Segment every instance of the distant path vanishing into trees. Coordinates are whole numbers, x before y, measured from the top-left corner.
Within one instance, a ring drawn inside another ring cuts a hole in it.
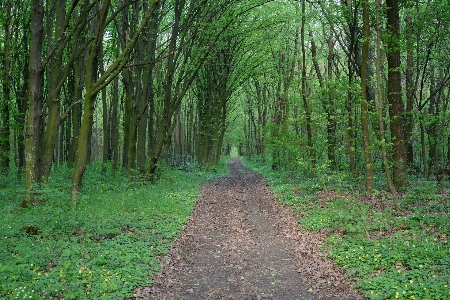
[[[343,275],[317,248],[321,235],[297,231],[298,223],[288,212],[277,203],[273,194],[264,182],[264,177],[244,167],[238,159],[233,159],[228,164],[231,172],[229,176],[217,179],[204,185],[188,225],[175,242],[171,253],[164,261],[162,274],[158,275],[153,286],[137,290],[135,299],[303,299],[307,300],[320,299],[364,299],[361,295],[357,294],[345,283]]]

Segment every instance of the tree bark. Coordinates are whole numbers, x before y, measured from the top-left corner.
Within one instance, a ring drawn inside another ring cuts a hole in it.
[[[429,101],[428,115],[430,119],[426,127],[426,131],[428,136],[428,142],[429,146],[428,151],[428,156],[429,160],[428,165],[428,169],[431,174],[437,169],[439,168],[438,163],[438,139],[440,139],[439,133],[438,120],[440,111],[439,102],[439,98],[432,92],[436,90],[436,85],[435,70],[434,66],[430,66],[430,94]]]
[[[396,200],[398,197],[397,191],[394,184],[392,180],[389,161],[387,154],[387,148],[386,143],[384,126],[383,107],[383,95],[381,83],[381,38],[380,25],[381,27],[379,9],[381,0],[377,0],[376,5],[377,39],[376,37],[376,78],[377,86],[378,108],[377,112],[379,124],[380,138],[382,153],[383,164],[389,189]]]
[[[151,149],[151,155],[150,164],[146,174],[151,178],[154,178],[156,174],[157,166],[159,160],[165,145],[168,142],[170,134],[170,129],[172,126],[172,117],[177,108],[176,101],[172,101],[172,89],[176,67],[175,54],[180,31],[180,23],[184,6],[185,6],[185,0],[175,0],[174,17],[174,22],[172,28],[171,36],[169,42],[168,53],[170,54],[167,59],[167,70],[163,88],[164,92],[162,115],[157,130],[156,129],[155,145],[153,149]],[[181,95],[175,95],[176,99]]]
[[[356,3],[353,9],[352,4],[353,0],[344,0],[344,4],[349,8],[352,13],[347,20],[348,31],[349,31],[348,35],[349,41],[348,40],[347,57],[348,81],[347,100],[345,105],[347,112],[347,149],[350,159],[349,163],[350,167],[350,171],[355,178],[357,175],[356,166],[355,143],[354,120],[354,102],[355,102],[353,90],[353,84],[356,71],[357,41],[356,43],[357,27],[357,22],[358,8]]]
[[[102,99],[102,121],[103,125],[102,134],[103,143],[102,154],[102,171],[103,175],[106,175],[106,167],[111,158],[111,127],[110,116],[107,98],[107,88],[103,88],[101,97]],[[103,48],[100,52],[100,68],[102,75],[104,72],[104,61]]]
[[[27,114],[27,105],[28,101],[27,94],[27,89],[29,81],[29,74],[28,70],[29,62],[29,56],[24,53],[29,53],[28,44],[28,35],[24,32],[22,41],[24,60],[22,72],[23,76],[23,82],[21,85],[20,91],[17,98],[17,106],[19,114],[17,120],[17,145],[18,161],[17,178],[21,179],[24,170],[26,166],[25,151],[25,139],[26,141],[25,132],[25,118]]]
[[[336,154],[335,155],[336,147],[336,116],[332,84],[333,80],[333,70],[334,50],[334,46],[333,29],[330,30],[330,35],[328,39],[328,45],[327,68],[328,81],[327,86],[328,86],[327,97],[326,109],[327,123],[328,155],[328,159],[330,162],[333,169],[337,169]]]
[[[111,148],[113,164],[113,171],[117,170],[119,163],[120,158],[119,149],[119,118],[118,114],[119,106],[119,79],[120,78],[116,77],[113,83],[113,87],[111,107]]]
[[[96,89],[96,78],[99,56],[99,52],[101,49],[105,23],[110,3],[110,0],[105,0],[99,13],[97,14],[95,34],[95,38],[89,50],[89,55],[86,66],[86,74],[85,79],[86,89],[84,99],[82,120],[78,140],[75,168],[72,178],[71,195],[72,200],[75,200],[78,196],[82,183],[82,178],[89,158],[88,151],[90,141],[89,138],[93,123],[94,107],[95,99],[98,92]]]
[[[407,163],[407,154],[403,128],[403,109],[401,83],[400,47],[399,43],[400,37],[400,30],[399,13],[398,0],[386,0],[387,10],[387,29],[389,36],[386,41],[388,69],[388,91],[389,111],[391,123],[391,132],[393,143],[394,177],[394,182],[397,187],[404,187],[408,184]]]
[[[55,51],[49,63],[48,78],[49,79],[48,88],[49,92],[47,102],[48,112],[42,142],[42,148],[40,156],[40,176],[43,181],[48,181],[54,157],[54,150],[57,138],[60,121],[60,107],[61,109],[60,95],[61,87],[58,85],[61,79],[62,71],[63,47],[58,47]],[[55,14],[56,12],[55,19],[56,21],[54,30],[56,39],[60,39],[63,35],[65,19],[65,12],[66,0],[57,0],[56,3]]]
[[[373,170],[371,153],[370,144],[369,127],[368,120],[367,89],[368,67],[368,63],[369,41],[370,37],[369,16],[368,0],[363,0],[362,6],[363,10],[363,27],[364,33],[362,49],[361,72],[361,123],[363,141],[366,175],[365,173],[366,183],[366,192],[372,192],[373,188]]]
[[[68,165],[71,169],[74,165],[77,153],[78,138],[79,136],[81,124],[82,108],[81,100],[82,98],[83,88],[85,80],[85,56],[81,55],[79,59],[75,62],[74,69],[74,84],[73,99],[72,99],[75,103],[80,102],[80,103],[75,105],[72,110],[72,135],[68,161]]]
[[[147,154],[146,147],[148,135],[147,132],[147,128],[149,121],[149,114],[154,106],[154,92],[153,87],[155,62],[156,54],[156,44],[159,22],[159,18],[155,17],[150,20],[149,28],[150,32],[146,36],[147,40],[145,49],[147,60],[151,62],[150,64],[146,66],[143,76],[142,95],[140,99],[138,111],[139,111],[138,118],[137,133],[138,137],[137,144],[137,160],[138,168],[141,174],[144,174],[146,170],[146,162]]]
[[[307,94],[306,71],[306,64],[305,29],[306,16],[305,7],[305,0],[302,0],[301,7],[301,12],[302,16],[301,23],[301,38],[302,60],[301,85],[302,90],[301,91],[303,105],[305,110],[306,120],[307,145],[307,149],[308,157],[311,163],[312,168],[314,169],[315,165],[314,151],[312,141],[311,118],[311,113]]]
[[[74,173],[72,177],[71,198],[76,199],[81,188],[83,175],[86,168],[87,160],[88,141],[89,133],[92,127],[93,119],[95,97],[97,93],[108,85],[123,69],[128,62],[128,58],[140,34],[153,14],[160,1],[156,0],[151,2],[141,22],[140,26],[136,31],[133,37],[119,56],[107,69],[99,79],[95,77],[98,58],[98,54],[103,37],[104,28],[110,0],[105,0],[98,16],[98,28],[95,35],[95,39],[90,49],[89,57],[86,69],[86,91],[84,99],[84,113],[81,125],[78,146],[76,163]]]
[[[412,140],[411,140],[413,128],[413,123],[414,119],[413,114],[413,106],[415,95],[415,85],[413,81],[414,63],[413,58],[414,54],[414,50],[413,34],[412,29],[413,27],[411,14],[407,13],[406,18],[406,44],[407,42],[406,74],[406,97],[407,101],[405,119],[405,139],[407,143],[407,157],[408,165],[412,168],[414,161],[414,152]]]
[[[33,197],[31,189],[33,184],[39,180],[39,157],[42,108],[43,79],[44,69],[41,60],[43,40],[43,23],[44,15],[43,0],[32,0],[30,52],[29,67],[29,82],[27,99],[28,97],[29,107],[27,119],[27,140],[25,152],[26,156],[25,194],[21,206],[25,207],[38,201]]]
[[[8,1],[6,5],[6,17],[3,21],[4,38],[3,45],[4,45],[3,52],[2,65],[3,69],[1,75],[3,97],[0,101],[0,110],[1,114],[0,125],[0,174],[7,176],[9,172],[10,156],[11,145],[10,140],[10,134],[11,130],[10,125],[10,104],[11,100],[10,96],[11,88],[11,75],[12,71],[11,66],[12,55],[11,50],[12,41],[11,10],[12,4]]]

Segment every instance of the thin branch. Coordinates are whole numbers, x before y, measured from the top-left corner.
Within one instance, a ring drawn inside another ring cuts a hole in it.
[[[79,101],[74,102],[69,106],[61,117],[60,119],[60,123],[62,123],[68,116],[71,109],[78,104],[80,104],[82,100],[82,99],[77,100]]]
[[[192,35],[192,36],[176,49],[165,55],[158,58],[158,59],[151,61],[142,63],[132,64],[125,65],[125,68],[136,67],[152,64],[163,60],[173,55],[183,49],[197,34],[200,30],[199,30]]]

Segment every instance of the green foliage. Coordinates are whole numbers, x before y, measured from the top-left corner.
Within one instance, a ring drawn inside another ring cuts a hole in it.
[[[253,161],[246,165],[265,175],[268,182],[282,204],[293,207],[297,214],[300,227],[304,230],[321,232],[327,235],[327,250],[330,258],[347,270],[350,277],[358,288],[370,299],[450,299],[450,246],[448,242],[448,233],[450,232],[448,190],[433,183],[414,179],[416,187],[409,190],[400,201],[395,202],[390,195],[377,190],[373,195],[360,195],[350,176],[334,173],[323,173],[314,178],[298,175],[294,177],[288,172],[276,172]]]
[[[153,185],[142,182],[130,182],[119,173],[115,174],[110,171],[105,177],[100,174],[101,165],[95,165],[88,169],[82,192],[76,203],[70,202],[68,196],[71,171],[65,167],[60,167],[52,174],[51,182],[39,189],[47,199],[40,205],[24,209],[19,208],[20,198],[13,190],[16,186],[1,191],[2,195],[0,209],[2,215],[0,251],[0,298],[5,299],[23,298],[26,294],[26,299],[51,299],[55,298],[74,299],[121,299],[131,296],[132,291],[139,286],[150,286],[152,275],[159,271],[160,262],[158,258],[170,250],[171,243],[186,223],[192,211],[199,189],[199,183],[224,172],[224,162],[218,167],[215,175],[197,172],[186,173],[178,170],[165,169],[159,181]]]
[[[450,276],[448,270],[450,246],[431,239],[426,233],[396,232],[393,236],[379,239],[355,239],[347,236],[339,242],[335,237],[330,237],[328,241],[332,245],[330,257],[334,259],[336,263],[350,270],[350,274],[358,278],[357,286],[371,299],[448,299],[450,291],[448,287]]]

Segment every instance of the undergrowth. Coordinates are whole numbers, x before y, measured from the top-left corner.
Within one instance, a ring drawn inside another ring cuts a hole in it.
[[[53,173],[49,184],[41,187],[39,195],[43,204],[23,209],[18,206],[23,195],[22,182],[18,182],[13,178],[3,178],[3,185],[0,191],[1,237],[0,244],[0,299],[121,299],[132,297],[132,293],[137,287],[152,285],[151,277],[159,270],[161,257],[170,250],[172,240],[177,236],[193,210],[200,183],[226,172],[223,164],[214,174],[197,171],[185,172],[167,168],[162,172],[161,179],[154,184],[143,182],[131,182],[119,173],[115,173],[109,170],[107,176],[101,175],[101,166],[95,165],[88,169],[80,197],[76,202],[69,201],[69,193],[71,170],[66,167],[58,167]]]
[[[378,189],[371,195],[363,195],[361,185],[350,176],[338,173],[320,174],[313,178],[285,172],[276,171],[251,161],[245,161],[245,165],[265,176],[269,184],[283,205],[292,207],[297,214],[300,228],[310,231],[323,232],[327,237],[327,246],[325,250],[333,261],[346,270],[350,280],[370,299],[450,299],[450,246],[448,241],[450,230],[450,206],[448,185],[439,186],[434,182],[416,178],[409,179],[411,186],[399,201],[395,201],[389,193],[382,191],[383,175],[378,176]]]

